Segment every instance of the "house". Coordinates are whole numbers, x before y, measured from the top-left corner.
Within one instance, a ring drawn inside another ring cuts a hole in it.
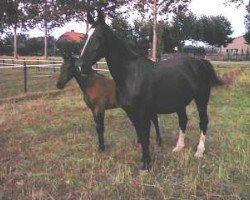
[[[247,51],[249,54],[250,49],[250,45],[245,41],[244,36],[241,36],[234,38],[232,42],[227,45],[226,47],[221,46],[219,53],[233,55],[238,55],[247,54]]]
[[[78,33],[73,30],[69,31],[71,32],[67,32],[62,35],[57,39],[60,41],[65,40],[77,42],[81,42],[85,37],[85,34],[81,33]]]

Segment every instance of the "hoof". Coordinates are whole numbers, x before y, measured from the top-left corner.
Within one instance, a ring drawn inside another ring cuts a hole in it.
[[[185,147],[183,146],[177,146],[171,151],[174,152],[179,152]]]
[[[140,170],[145,171],[143,170],[148,170],[149,171],[150,170],[152,166],[151,161],[151,159],[149,158],[144,159],[142,158],[140,166]]]
[[[140,171],[150,171],[152,167],[151,164],[152,163],[146,163],[148,164],[144,163],[141,163],[140,167]]]
[[[157,142],[158,146],[161,146],[162,142],[162,138],[157,138]]]
[[[105,150],[105,145],[101,145],[103,146],[99,146],[99,150],[102,152],[106,151]]]
[[[205,148],[201,148],[197,149],[197,150],[194,156],[196,157],[194,158],[202,158],[203,156],[203,154],[205,150]]]

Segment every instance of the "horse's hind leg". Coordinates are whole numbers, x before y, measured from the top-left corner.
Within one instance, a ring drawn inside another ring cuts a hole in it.
[[[195,99],[199,115],[200,121],[199,125],[200,127],[201,132],[200,135],[199,143],[197,147],[197,150],[195,154],[195,157],[200,158],[198,157],[202,157],[205,150],[205,137],[209,120],[208,119],[207,111],[207,107],[209,99],[210,93],[210,88],[202,90],[202,91]]]
[[[173,148],[173,152],[178,152],[183,149],[185,145],[184,140],[184,136],[185,136],[184,134],[186,130],[186,127],[188,119],[186,114],[186,110],[184,107],[184,109],[177,112],[178,118],[179,120],[179,124],[180,130],[177,143],[174,149]]]
[[[157,138],[156,141],[157,139],[157,144],[160,146],[162,144],[162,140],[159,128],[158,118],[157,114],[153,114],[152,118],[151,119],[151,120],[153,123],[154,124]]]
[[[102,152],[103,151],[105,150],[104,137],[104,120],[105,112],[99,112],[97,113],[93,113],[95,122],[96,124],[96,130],[98,134],[99,148]]]

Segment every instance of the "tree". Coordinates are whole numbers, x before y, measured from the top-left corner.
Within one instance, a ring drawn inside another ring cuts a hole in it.
[[[134,35],[136,39],[137,43],[137,49],[140,54],[144,55],[148,55],[148,51],[151,45],[150,44],[152,40],[153,34],[153,30],[152,23],[148,22],[144,22],[143,20],[135,20],[134,23]]]
[[[230,34],[231,35],[233,31],[232,30],[231,24],[228,19],[227,19],[223,16],[202,16],[198,19],[197,28],[199,31],[200,36],[196,37],[201,39],[200,40],[209,44],[209,45],[218,46],[225,45],[232,41],[232,38],[230,38]]]
[[[135,39],[132,33],[132,28],[129,24],[124,17],[120,16],[116,16],[118,17],[113,18],[111,23],[111,27],[116,34],[119,38],[124,40],[129,39],[127,40]]]
[[[93,14],[98,10],[102,10],[102,13],[103,12],[111,18],[113,18],[122,14],[120,13],[125,13],[127,11],[122,11],[120,8],[125,5],[130,4],[130,0],[57,0],[59,7],[58,9],[62,11],[62,13],[64,13],[66,21],[67,20],[75,19],[78,21],[82,21],[87,22],[86,15],[87,11],[91,12]]]
[[[233,33],[231,24],[229,20],[223,16],[219,15],[221,16],[217,16],[211,17],[211,18],[213,25],[213,40],[212,45],[221,46],[225,46],[232,41],[232,38],[229,36]]]
[[[48,46],[48,38],[49,30],[50,32],[53,28],[62,26],[67,20],[65,13],[66,15],[68,10],[59,3],[64,1],[44,0],[33,0],[31,6],[27,8],[27,12],[32,20],[32,24],[35,25],[39,25],[42,30],[43,28],[44,32],[44,56],[46,60],[48,56],[48,50],[47,52]]]
[[[31,2],[27,0],[2,0],[0,8],[1,7],[0,11],[1,11],[0,17],[0,21],[1,27],[0,25],[1,30],[6,29],[13,28],[14,34],[14,43],[13,41],[14,47],[14,58],[17,58],[17,29],[19,28],[26,29],[30,24],[28,23],[30,19],[27,12],[27,8],[30,6]]]
[[[25,56],[30,55],[41,56],[43,53],[43,37],[41,37],[29,38],[28,35],[22,34],[18,34],[17,37],[18,46],[17,44],[19,56],[20,55]],[[11,55],[13,51],[13,34],[7,34],[0,42],[0,53],[6,55]],[[48,37],[48,54],[50,55],[54,55],[55,51],[55,45],[56,39],[53,37]]]
[[[246,9],[247,13],[245,17],[245,21],[243,22],[245,22],[246,32],[244,36],[245,39],[248,44],[250,43],[250,1],[249,3],[246,7]]]
[[[167,53],[172,53],[174,49],[174,47],[179,46],[180,46],[180,41],[174,36],[177,36],[173,34],[172,27],[171,28],[168,24],[168,26],[165,26],[163,30],[162,40],[163,44],[163,51]]]
[[[188,40],[196,38],[198,39],[198,37],[196,34],[197,22],[197,18],[194,14],[190,12],[186,13],[181,12],[174,16],[174,17],[172,21],[172,26],[171,30],[177,40],[181,41]]]
[[[191,1],[192,0],[174,0],[170,1],[160,0],[135,0],[134,3],[134,7],[142,14],[144,18],[149,13],[151,13],[150,16],[153,20],[153,32],[152,51],[152,60],[156,61],[157,55],[157,36],[158,26],[157,28],[158,22],[158,15],[164,15],[172,13],[178,13],[178,12],[186,10],[188,5]]]
[[[228,5],[236,5],[238,7],[243,4],[244,4],[244,0],[225,0],[225,4]]]

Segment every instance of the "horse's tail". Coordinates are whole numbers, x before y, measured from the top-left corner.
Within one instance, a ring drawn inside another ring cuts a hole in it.
[[[202,75],[201,79],[209,83],[211,87],[222,86],[224,83],[221,78],[218,77],[213,67],[213,66],[208,60],[202,59],[203,64],[202,69],[203,69],[201,75]]]

